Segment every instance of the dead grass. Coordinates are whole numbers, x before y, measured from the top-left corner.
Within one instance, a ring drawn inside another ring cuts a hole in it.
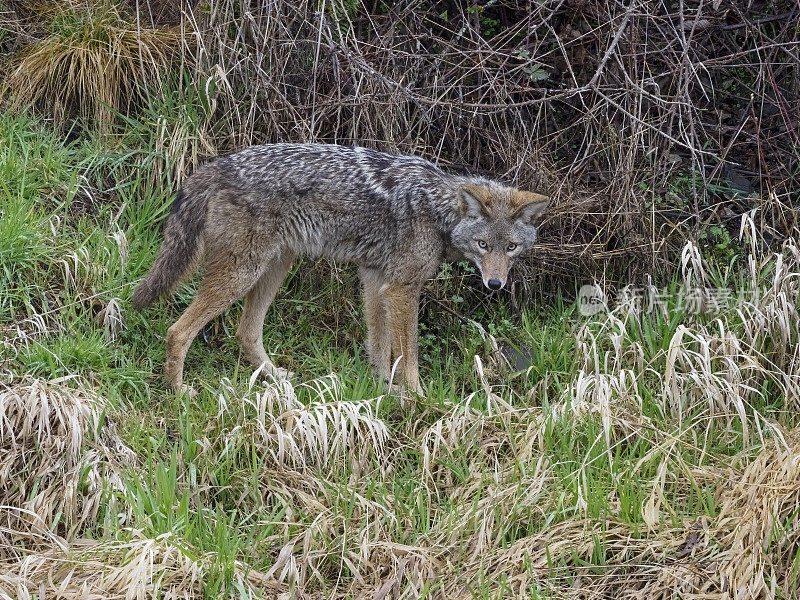
[[[3,555],[16,555],[16,532],[21,530],[23,538],[30,533],[45,542],[53,536],[50,532],[60,532],[68,538],[85,529],[95,526],[101,507],[113,511],[117,505],[112,495],[123,490],[121,470],[135,461],[133,453],[116,434],[110,410],[103,399],[87,391],[70,378],[46,383],[37,379],[0,387],[0,534],[8,543],[3,545]]]
[[[130,531],[128,541],[101,542],[89,540],[78,540],[67,547],[56,547],[38,552],[32,552],[15,564],[6,564],[0,577],[0,597],[4,600],[28,600],[54,594],[59,598],[80,598],[84,600],[141,600],[162,598],[205,599],[203,582],[209,569],[210,556],[199,556],[181,542],[166,534],[155,539],[145,537],[136,531]],[[243,565],[235,565],[233,579],[243,597],[251,598],[274,597],[281,588],[265,576]]]
[[[191,466],[197,480],[194,502],[204,503],[217,490],[214,473],[220,463],[248,464],[248,456],[258,455],[257,470],[230,477],[225,487],[246,513],[254,496],[283,515],[281,521],[259,524],[272,532],[258,544],[271,548],[269,567],[253,569],[247,558],[230,561],[227,580],[242,598],[469,598],[480,597],[621,598],[776,599],[796,596],[800,539],[800,436],[759,409],[764,381],[780,387],[788,402],[797,389],[797,334],[785,326],[795,320],[800,270],[796,241],[788,241],[780,254],[751,258],[745,309],[722,311],[715,320],[687,316],[653,353],[640,337],[644,316],[625,305],[576,329],[578,366],[560,398],[546,410],[491,386],[478,357],[475,363],[480,390],[461,400],[427,408],[429,425],[390,426],[378,416],[384,397],[356,403],[345,399],[340,382],[331,375],[296,389],[288,382],[260,384],[256,372],[243,394],[227,382],[217,392],[217,413],[204,425]],[[125,488],[118,469],[133,458],[101,414],[106,405],[71,382],[31,381],[5,389],[0,396],[2,538],[7,550],[0,558],[0,595],[13,599],[55,593],[64,598],[202,598],[209,577],[219,572],[218,556],[194,548],[177,534],[149,535],[134,529],[118,529],[115,540],[93,541],[80,538],[112,500],[102,490]],[[571,463],[546,449],[569,429],[582,430],[582,423],[598,424],[584,456]],[[682,285],[695,287],[713,277],[694,247],[686,246]],[[597,462],[607,463],[607,503],[597,518]],[[682,507],[704,487],[715,507],[705,512],[687,511]],[[634,465],[621,459],[618,450],[635,441],[649,448]],[[420,456],[408,490],[397,478],[408,469],[408,451]],[[642,480],[643,497],[624,498],[626,481]],[[726,446],[743,448],[730,457],[720,453]]]
[[[40,20],[50,21],[51,31],[40,40],[25,46],[0,91],[9,93],[12,105],[18,107],[30,105],[47,108],[60,124],[77,115],[103,132],[109,132],[116,112],[129,113],[133,107],[147,104],[149,95],[159,94],[163,76],[179,39],[179,30],[164,28],[155,29],[138,27],[122,14],[115,2],[89,1],[43,4],[36,16]]]
[[[231,396],[232,389],[220,393],[218,419],[224,419],[229,411],[234,410],[235,425],[225,434],[225,447],[223,454],[244,440],[247,446],[253,442],[262,456],[270,458],[271,467],[305,471],[309,469],[334,467],[343,462],[360,471],[358,466],[375,459],[382,463],[386,457],[386,442],[389,435],[387,426],[376,416],[381,398],[354,403],[343,398],[342,385],[335,375],[303,384],[318,398],[307,405],[299,401],[291,384],[287,381],[280,381],[261,390],[253,387],[260,373],[256,371],[251,379],[249,392],[243,397]]]

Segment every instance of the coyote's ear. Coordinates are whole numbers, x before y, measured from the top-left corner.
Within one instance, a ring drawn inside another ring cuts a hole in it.
[[[531,222],[537,219],[550,203],[550,198],[543,195],[531,192],[519,192],[517,195],[519,206],[513,217],[517,220],[525,222]]]
[[[477,218],[489,216],[489,212],[486,205],[482,199],[485,194],[479,186],[464,186],[458,190],[458,201],[460,212],[463,217],[470,217]]]

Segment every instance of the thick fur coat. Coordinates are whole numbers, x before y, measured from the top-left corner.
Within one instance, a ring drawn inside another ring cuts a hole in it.
[[[364,148],[313,144],[278,144],[252,147],[205,165],[187,179],[176,198],[165,227],[164,241],[152,268],[133,294],[133,304],[138,310],[169,292],[202,261],[206,268],[204,279],[192,304],[168,332],[166,376],[170,385],[180,389],[186,351],[201,327],[244,295],[243,317],[236,334],[246,358],[277,376],[288,375],[273,365],[263,348],[262,330],[266,311],[297,255],[321,256],[357,263],[364,287],[370,361],[381,376],[387,378],[394,358],[398,363],[403,382],[413,391],[420,392],[417,362],[417,308],[421,287],[446,257],[462,256],[476,263],[488,288],[498,289],[504,285],[512,262],[531,248],[537,239],[536,220],[547,204],[545,196],[519,190],[488,179],[450,175],[418,156],[396,156]]]

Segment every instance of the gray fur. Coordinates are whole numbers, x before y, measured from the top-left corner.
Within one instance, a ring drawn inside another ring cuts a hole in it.
[[[160,297],[171,292],[196,259],[200,249],[200,237],[205,221],[205,198],[201,193],[186,198],[181,189],[173,202],[172,210],[165,227],[164,240],[155,261],[148,274],[136,288],[132,297],[132,305],[137,310],[144,308]]]
[[[446,254],[454,250],[476,263],[486,283],[504,285],[511,262],[534,245],[537,234],[533,221],[545,206],[545,197],[521,191],[487,179],[450,175],[420,157],[391,155],[364,148],[313,144],[277,144],[251,147],[202,167],[185,182],[165,227],[164,242],[150,271],[134,293],[133,304],[138,309],[167,293],[202,260],[207,274],[195,300],[168,334],[167,378],[175,388],[181,385],[184,354],[200,327],[245,294],[244,315],[237,336],[248,359],[278,374],[264,352],[261,330],[265,313],[294,257],[302,254],[357,263],[365,288],[370,358],[382,377],[388,375],[390,356],[401,357],[405,384],[419,392],[416,352],[417,304],[422,284],[435,273]],[[516,246],[512,252],[506,251],[511,242]]]

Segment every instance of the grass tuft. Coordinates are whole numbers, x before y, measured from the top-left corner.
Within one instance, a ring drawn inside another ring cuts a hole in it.
[[[32,105],[51,110],[56,122],[63,123],[77,115],[104,133],[110,132],[116,113],[129,111],[133,105],[147,105],[147,95],[159,89],[163,74],[179,41],[179,30],[172,28],[144,28],[133,25],[123,15],[117,3],[90,0],[86,2],[69,2],[45,8],[43,17],[49,17],[50,30],[43,40],[28,45],[23,49],[5,83],[6,92],[10,92],[12,104],[17,107]]]
[[[12,541],[16,540],[21,521],[32,531],[63,532],[69,538],[96,525],[102,511],[114,511],[115,500],[108,494],[123,490],[122,465],[132,465],[136,456],[117,435],[106,402],[68,378],[58,381],[30,380],[3,387],[0,392],[0,510],[4,535]],[[16,553],[13,546],[5,546],[13,557]],[[20,538],[26,536],[24,527]]]

